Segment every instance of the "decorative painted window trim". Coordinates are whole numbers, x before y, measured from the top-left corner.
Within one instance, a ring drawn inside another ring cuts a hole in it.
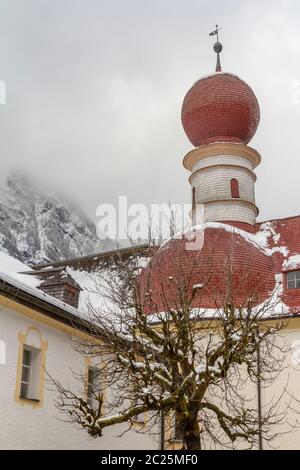
[[[14,400],[22,406],[27,405],[31,406],[34,408],[43,407],[44,401],[44,388],[45,376],[46,354],[48,347],[48,341],[43,340],[41,332],[35,327],[31,326],[26,329],[25,333],[19,331],[18,336],[19,343],[16,376],[16,383],[15,387]],[[26,346],[38,349],[41,355],[40,364],[37,373],[37,398],[27,398],[21,397],[21,386],[23,366],[24,347]],[[33,341],[29,339],[30,332],[36,335],[38,339],[38,343],[33,344]]]

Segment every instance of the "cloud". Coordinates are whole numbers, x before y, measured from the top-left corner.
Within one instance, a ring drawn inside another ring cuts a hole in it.
[[[256,199],[261,211],[261,220],[300,213],[297,193],[299,169],[297,141],[300,105],[292,102],[293,82],[300,79],[300,33],[297,26],[300,10],[298,1],[199,1],[153,0],[149,1],[53,0],[0,0],[0,79],[6,81],[7,103],[0,106],[1,175],[5,175],[14,168],[23,169],[41,182],[64,192],[82,206],[91,217],[95,217],[96,208],[100,202],[116,202],[118,195],[127,194],[130,202],[190,202],[188,175],[181,163],[185,153],[192,148],[181,127],[180,110],[184,95],[194,80],[214,70],[215,56],[212,50],[212,39],[207,35],[217,22],[222,26],[221,39],[224,45],[222,63],[224,70],[236,73],[252,86],[260,102],[262,117],[260,127],[251,145],[261,152],[263,160],[257,171]]]

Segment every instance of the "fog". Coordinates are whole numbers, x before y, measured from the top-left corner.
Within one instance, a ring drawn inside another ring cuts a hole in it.
[[[222,27],[220,38],[224,47],[221,58],[223,70],[237,74],[253,88],[261,106],[261,122],[256,135],[250,144],[262,154],[262,164],[257,168],[256,201],[260,211],[259,220],[300,214],[298,195],[300,159],[298,144],[300,109],[300,4],[295,0],[248,1],[158,0],[25,0],[0,0],[0,78],[6,86],[6,103],[0,105],[1,178],[16,169],[28,174],[44,186],[64,193],[82,207],[93,220],[99,203],[116,203],[119,195],[127,195],[129,203],[190,202],[190,190],[187,171],[182,166],[182,158],[192,147],[182,129],[180,115],[182,101],[191,84],[199,78],[214,71],[216,57],[212,49],[214,40],[208,34],[218,22]]]

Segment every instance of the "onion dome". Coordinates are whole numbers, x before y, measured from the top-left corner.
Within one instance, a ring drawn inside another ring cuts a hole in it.
[[[254,236],[224,224],[218,224],[218,227],[212,227],[208,225],[204,232],[204,242],[201,249],[193,250],[189,249],[188,240],[185,236],[179,239],[173,239],[157,251],[150,263],[141,273],[139,280],[145,305],[146,313],[157,313],[167,311],[171,308],[181,308],[182,304],[181,298],[184,294],[190,299],[194,293],[192,304],[192,308],[222,308],[229,299],[236,306],[245,306],[250,299],[255,304],[259,304],[269,297],[271,292],[274,288],[274,269],[272,257],[268,256],[261,247],[255,244]]]
[[[195,147],[217,142],[233,142],[247,144],[253,137],[257,129],[260,118],[260,111],[258,101],[253,91],[245,82],[235,75],[221,72],[218,72],[210,76],[201,79],[196,82],[187,93],[183,102],[181,115],[183,127],[188,138]]]

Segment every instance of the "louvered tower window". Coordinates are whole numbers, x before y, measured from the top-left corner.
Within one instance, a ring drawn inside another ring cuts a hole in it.
[[[240,197],[239,192],[239,187],[238,180],[234,178],[232,179],[231,180],[231,197],[234,198],[238,198]]]

